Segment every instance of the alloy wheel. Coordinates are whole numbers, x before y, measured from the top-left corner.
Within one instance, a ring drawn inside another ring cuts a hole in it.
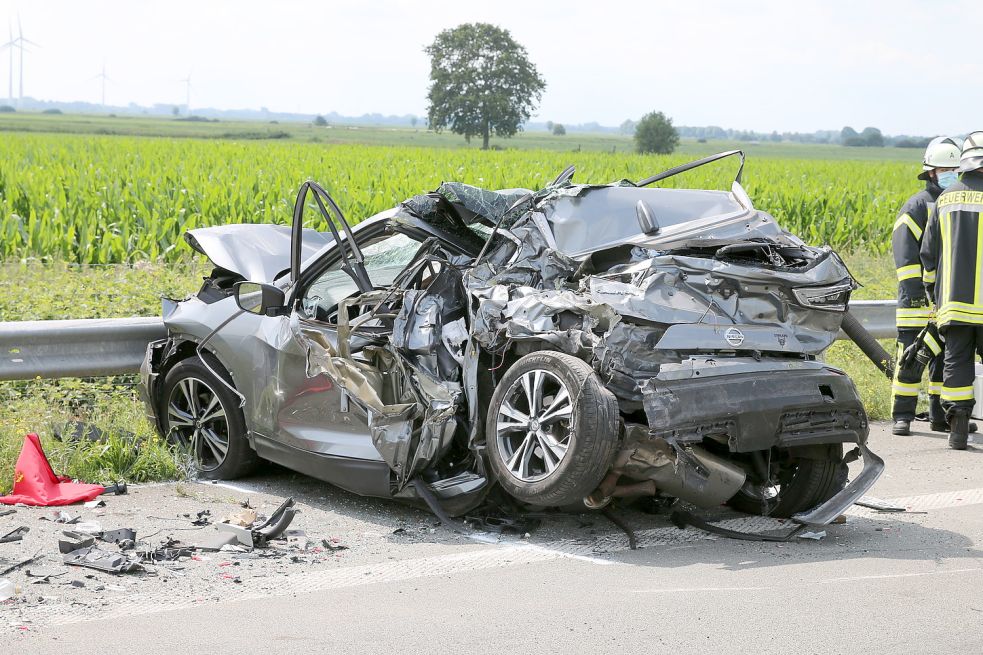
[[[171,390],[167,403],[167,435],[174,441],[191,452],[200,471],[211,471],[217,469],[225,461],[229,447],[229,425],[225,410],[217,394],[207,382],[195,377],[184,377]]]
[[[572,434],[573,399],[566,386],[556,375],[541,369],[534,369],[523,374],[510,386],[499,408],[496,426],[496,442],[503,460],[510,474],[521,482],[530,483],[539,481],[553,474],[566,456],[571,444]]]

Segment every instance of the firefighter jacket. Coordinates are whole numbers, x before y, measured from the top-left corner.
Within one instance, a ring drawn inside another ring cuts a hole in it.
[[[959,181],[939,196],[926,228],[920,252],[925,274],[927,292],[935,299],[937,324],[942,327],[952,324],[975,325],[983,324],[983,241],[981,226],[983,211],[983,170],[964,173]]]
[[[896,326],[900,329],[920,329],[925,327],[932,315],[924,286],[928,281],[923,279],[923,269],[920,257],[920,249],[926,225],[942,189],[932,181],[927,181],[925,189],[912,196],[902,207],[894,225],[892,240],[892,247],[899,286],[896,316]]]

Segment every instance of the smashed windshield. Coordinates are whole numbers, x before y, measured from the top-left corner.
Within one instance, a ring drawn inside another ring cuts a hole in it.
[[[575,187],[541,206],[554,234],[558,251],[573,255],[619,243],[643,234],[639,226],[636,214],[636,204],[641,199],[648,205],[661,229],[704,218],[734,216],[747,212],[730,193],[718,191],[668,189],[648,189],[629,186]]]

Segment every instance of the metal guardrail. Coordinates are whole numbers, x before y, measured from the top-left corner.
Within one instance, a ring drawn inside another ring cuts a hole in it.
[[[166,330],[160,318],[93,319],[9,322],[0,322],[0,380],[21,380],[37,378],[88,377],[138,373],[148,342],[166,337]],[[869,332],[878,338],[895,338],[895,301],[858,301],[851,303],[851,310]],[[841,332],[837,338],[846,339],[846,335]]]
[[[850,311],[875,338],[882,339],[893,339],[897,337],[897,332],[895,324],[896,300],[879,300],[877,301],[851,301],[850,306]],[[847,335],[841,331],[837,339],[848,339]]]
[[[160,317],[145,318],[93,319],[8,322],[0,322],[0,380],[20,380],[37,378],[83,377],[138,373],[148,342],[166,337],[166,330]]]

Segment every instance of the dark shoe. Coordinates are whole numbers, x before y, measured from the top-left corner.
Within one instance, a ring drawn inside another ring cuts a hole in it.
[[[949,424],[944,422],[931,422],[930,426],[932,431],[946,433],[944,432],[949,432]],[[968,425],[968,433],[976,433],[978,430],[978,425],[974,422],[970,421]]]
[[[910,421],[906,420],[896,420],[892,428],[892,434],[900,436],[911,436],[910,425]]]
[[[949,421],[950,431],[948,443],[950,449],[963,450],[967,449],[969,425],[969,418],[967,414],[960,412],[952,414]]]

